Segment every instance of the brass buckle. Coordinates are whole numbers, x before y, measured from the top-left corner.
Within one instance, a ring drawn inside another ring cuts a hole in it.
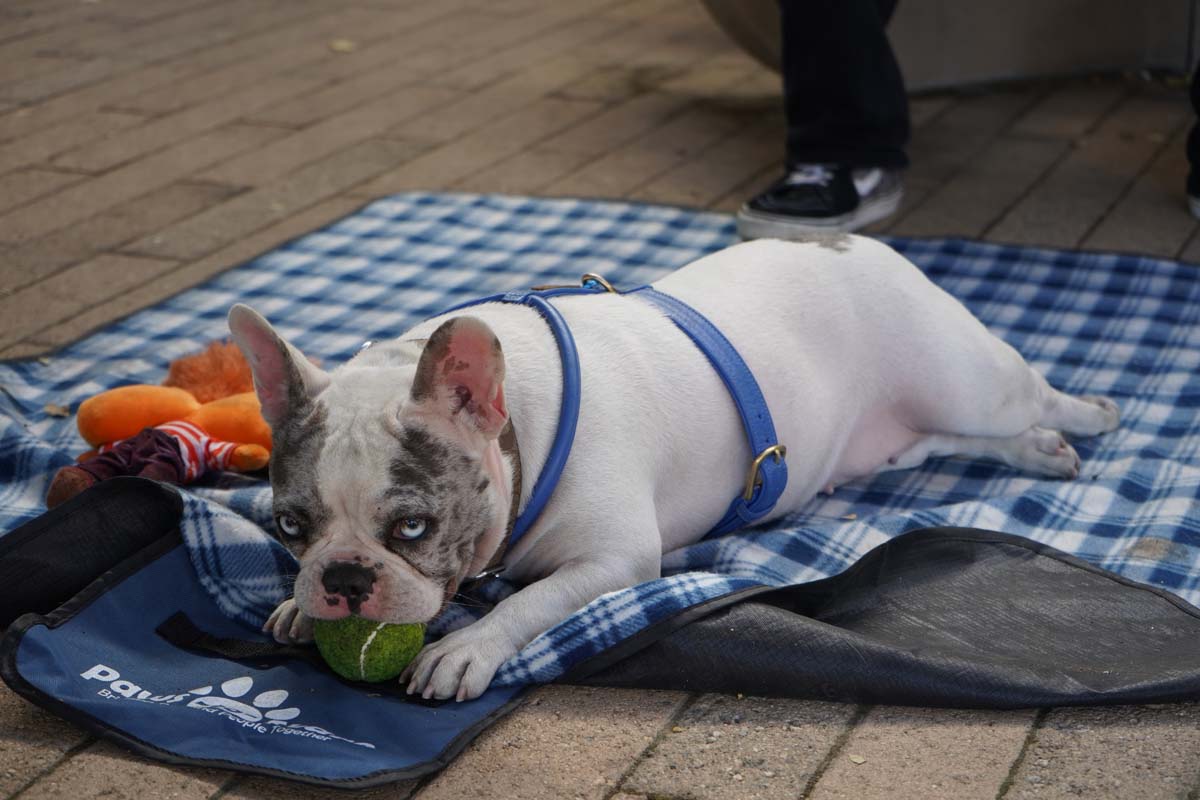
[[[581,279],[581,286],[585,286],[590,282],[594,282],[600,285],[609,293],[618,293],[616,289],[602,276],[594,273],[585,273]]]
[[[786,457],[787,448],[783,445],[777,444],[764,449],[753,461],[748,472],[743,497],[744,501],[749,502],[752,498],[756,487],[762,483],[759,474],[762,463],[767,457],[774,456],[775,463],[778,463]]]

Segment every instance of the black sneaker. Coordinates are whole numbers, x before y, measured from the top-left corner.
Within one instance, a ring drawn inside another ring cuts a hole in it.
[[[744,204],[737,215],[737,229],[743,239],[801,237],[816,231],[854,231],[890,215],[898,208],[903,192],[899,171],[878,168],[854,169],[848,166],[811,164],[798,166],[764,192]]]

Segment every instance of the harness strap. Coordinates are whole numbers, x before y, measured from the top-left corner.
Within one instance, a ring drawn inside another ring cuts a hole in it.
[[[646,286],[628,292],[642,297],[654,304],[683,332],[688,336],[709,361],[724,383],[736,405],[744,427],[753,459],[744,491],[733,500],[721,521],[706,536],[713,536],[727,533],[752,523],[769,513],[777,503],[787,485],[786,449],[779,445],[769,408],[759,386],[752,373],[733,345],[708,319],[687,304],[672,296]]]
[[[720,535],[748,525],[769,513],[775,507],[787,484],[786,449],[778,443],[769,408],[752,373],[733,345],[708,319],[685,303],[650,286],[644,286],[622,294],[636,294],[650,302],[688,336],[707,358],[726,386],[739,412],[753,457],[744,491],[734,498],[725,515],[706,536]],[[554,297],[612,292],[620,294],[599,276],[587,275],[580,287],[556,287],[510,292],[464,302],[442,313],[453,313],[479,304],[498,302],[527,305],[539,312],[552,331],[560,352],[563,388],[557,431],[545,464],[534,485],[529,502],[518,516],[507,539],[510,548],[526,533],[540,515],[557,485],[570,453],[577,427],[581,393],[580,367],[575,342],[566,321],[548,300]]]
[[[580,287],[564,287],[545,290],[514,291],[465,302],[442,313],[452,313],[473,306],[490,302],[499,302],[527,305],[539,312],[550,328],[559,348],[562,371],[562,396],[556,434],[545,463],[532,489],[529,502],[516,519],[507,538],[507,547],[513,547],[539,517],[557,485],[570,453],[577,427],[581,393],[581,376],[577,349],[568,325],[556,308],[548,302],[548,298],[565,295],[592,294],[606,290],[598,284],[586,284]]]

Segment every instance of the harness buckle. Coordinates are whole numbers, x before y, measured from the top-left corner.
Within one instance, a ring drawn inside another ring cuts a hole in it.
[[[619,293],[617,289],[602,276],[594,273],[586,273],[581,278],[581,286],[585,287],[590,283],[594,282],[604,288],[607,293]]]
[[[601,275],[593,273],[587,273],[581,276],[580,286],[586,288],[590,283],[594,283],[600,286],[608,293],[619,293],[617,289]],[[550,285],[539,285],[531,287],[531,291],[538,292],[562,289],[569,289],[576,288],[572,285],[566,284],[554,284]]]
[[[775,444],[763,450],[753,461],[748,472],[743,497],[744,501],[749,502],[753,497],[755,488],[763,483],[760,474],[761,466],[767,457],[774,456],[774,462],[778,463],[786,457],[787,447],[781,444]]]

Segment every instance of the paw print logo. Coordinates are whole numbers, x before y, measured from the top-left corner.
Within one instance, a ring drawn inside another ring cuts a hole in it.
[[[280,708],[289,696],[286,690],[270,690],[259,693],[252,698],[247,697],[253,688],[253,679],[248,675],[223,682],[220,686],[220,694],[214,695],[212,686],[205,686],[190,690],[189,694],[200,695],[188,703],[188,707],[206,710],[211,709],[250,723],[256,723],[264,720],[281,723],[294,719],[301,713],[299,708],[292,707]]]

